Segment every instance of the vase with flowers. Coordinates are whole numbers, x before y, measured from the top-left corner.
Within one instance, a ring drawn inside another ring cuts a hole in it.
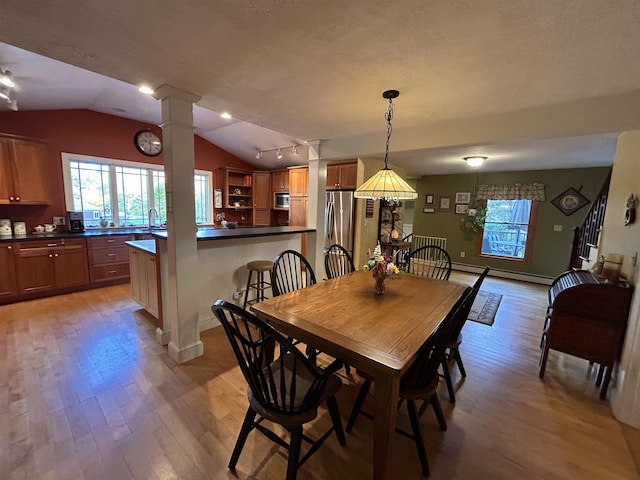
[[[385,288],[385,281],[388,276],[393,275],[398,275],[400,271],[396,265],[392,262],[392,257],[384,255],[381,250],[380,244],[377,244],[372,255],[369,249],[368,254],[370,258],[362,268],[366,271],[371,271],[375,282],[375,293],[380,295],[384,294]]]

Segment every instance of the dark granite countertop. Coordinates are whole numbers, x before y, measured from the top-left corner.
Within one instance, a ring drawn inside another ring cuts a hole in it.
[[[199,241],[217,240],[235,238],[243,238],[315,232],[315,229],[305,227],[283,226],[250,226],[231,229],[220,227],[200,227],[195,238]],[[0,243],[9,242],[65,239],[74,238],[85,238],[97,236],[144,234],[150,234],[159,239],[167,239],[167,231],[162,229],[152,230],[145,228],[133,228],[129,229],[121,228],[123,229],[90,230],[80,233],[57,232],[37,234],[17,235],[0,236]]]

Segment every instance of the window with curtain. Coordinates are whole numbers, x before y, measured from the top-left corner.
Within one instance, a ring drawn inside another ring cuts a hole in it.
[[[65,194],[67,209],[73,211],[82,211],[86,228],[101,226],[102,219],[113,227],[148,226],[149,209],[153,208],[158,212],[156,225],[166,222],[166,204],[165,175],[163,166],[63,153],[63,173],[65,181]],[[212,208],[211,197],[212,173],[204,171],[196,171],[194,176],[196,223],[211,223]]]
[[[545,201],[544,184],[532,184],[496,185],[478,185],[476,199],[486,201],[486,216],[480,249],[481,255],[501,258],[518,261],[529,261],[531,257],[537,212],[538,201]]]

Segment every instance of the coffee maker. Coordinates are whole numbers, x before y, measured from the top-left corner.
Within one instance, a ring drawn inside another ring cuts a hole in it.
[[[84,232],[83,212],[67,212],[68,220],[68,231],[71,233],[79,233]]]

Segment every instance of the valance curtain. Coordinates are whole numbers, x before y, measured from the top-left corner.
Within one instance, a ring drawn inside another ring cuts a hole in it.
[[[481,200],[532,200],[545,201],[545,188],[544,184],[538,183],[530,184],[496,185],[477,185],[476,199]]]

